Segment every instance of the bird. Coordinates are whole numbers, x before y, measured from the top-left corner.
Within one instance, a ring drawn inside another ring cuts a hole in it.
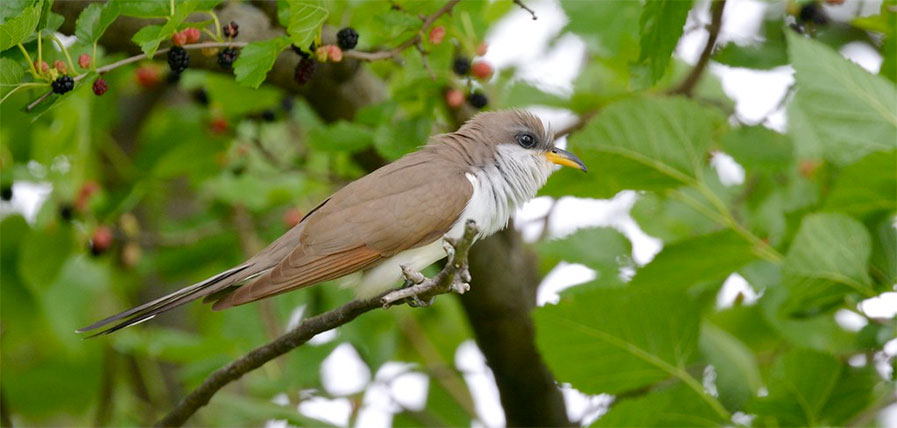
[[[338,278],[354,289],[358,299],[371,298],[397,286],[402,277],[402,265],[418,271],[447,256],[440,238],[460,239],[467,220],[473,220],[478,227],[477,240],[506,228],[514,211],[533,197],[559,165],[587,171],[583,162],[573,154],[555,146],[554,136],[534,114],[520,110],[501,110],[476,114],[454,132],[431,136],[426,145],[342,187],[310,211],[293,227],[257,254],[244,262],[209,278],[77,330],[81,333],[106,328],[94,335],[107,334],[150,319],[159,314],[199,299],[213,303],[212,310],[221,310]]]

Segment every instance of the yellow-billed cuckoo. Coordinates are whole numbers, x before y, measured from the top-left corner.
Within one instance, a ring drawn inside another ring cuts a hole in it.
[[[474,220],[480,231],[478,237],[487,236],[505,227],[515,209],[534,196],[558,164],[586,171],[585,165],[572,154],[554,146],[553,137],[536,117],[522,110],[480,113],[455,132],[433,136],[427,145],[343,187],[311,211],[295,226],[255,256],[235,267],[150,302],[102,320],[80,330],[88,331],[119,322],[102,333],[108,333],[144,321],[158,314],[200,298],[215,302],[212,309],[221,310],[336,278],[350,276],[347,282],[356,289],[358,298],[371,298],[395,286],[402,277],[401,265],[418,271],[446,256],[440,237],[460,238],[467,219]]]

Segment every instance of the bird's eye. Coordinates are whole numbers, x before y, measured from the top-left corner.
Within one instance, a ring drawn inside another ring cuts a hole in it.
[[[536,144],[536,139],[532,134],[528,133],[522,133],[517,135],[517,140],[520,145],[525,148],[533,148]]]

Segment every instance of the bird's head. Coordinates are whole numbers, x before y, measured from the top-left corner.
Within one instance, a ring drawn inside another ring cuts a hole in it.
[[[556,165],[567,166],[587,172],[585,164],[577,157],[571,153],[556,147],[553,134],[544,127],[541,120],[532,114],[521,110],[505,110],[477,114],[460,129],[459,133],[477,134],[478,140],[486,143],[494,151],[521,160],[526,159],[532,162],[537,166],[552,166]]]

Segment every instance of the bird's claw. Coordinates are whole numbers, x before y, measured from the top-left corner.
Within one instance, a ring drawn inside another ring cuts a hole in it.
[[[435,300],[435,296],[425,300],[414,294],[413,296],[405,298],[405,302],[410,306],[415,308],[428,307],[432,305]]]

